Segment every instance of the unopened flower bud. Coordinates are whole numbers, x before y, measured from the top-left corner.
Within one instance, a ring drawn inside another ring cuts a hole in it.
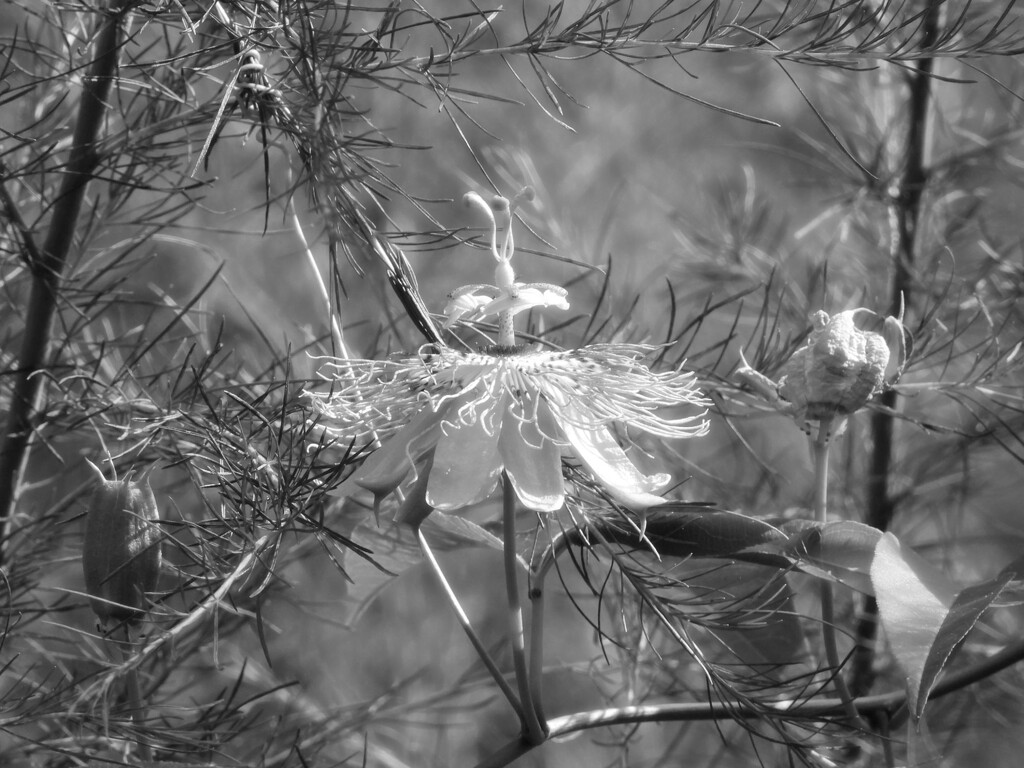
[[[147,477],[138,483],[129,479],[106,481],[101,475],[101,480],[91,496],[86,515],[85,541],[82,558],[86,590],[90,597],[91,606],[101,622],[139,622],[148,610],[146,594],[156,588],[161,563],[161,536],[157,524],[158,512],[154,495]]]
[[[813,330],[803,345],[797,349],[783,367],[777,383],[755,371],[744,361],[737,374],[770,402],[778,410],[799,420],[822,421],[836,417],[843,418],[862,408],[870,398],[892,385],[902,372],[906,353],[901,319],[885,318],[883,333],[861,330],[854,321],[858,314],[871,311],[862,308],[842,312],[832,316],[820,311],[812,316]]]
[[[853,321],[859,310],[852,310],[829,317],[825,312],[817,312],[813,318],[814,330],[804,346],[797,350],[784,367],[779,383],[779,395],[788,401],[805,404],[807,419],[817,419],[850,414],[864,406],[869,398],[881,391],[891,352],[881,334],[858,330]]]

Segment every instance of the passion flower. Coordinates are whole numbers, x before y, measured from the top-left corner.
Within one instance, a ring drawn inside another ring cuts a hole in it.
[[[337,492],[344,495],[356,487],[373,492],[377,505],[411,476],[416,476],[423,507],[451,512],[488,499],[504,474],[523,506],[542,513],[559,510],[565,501],[562,459],[576,460],[616,502],[638,513],[667,501],[660,494],[673,480],[669,473],[644,474],[626,452],[637,433],[672,439],[705,435],[708,400],[699,392],[694,374],[680,369],[653,373],[642,360],[658,351],[654,346],[620,343],[598,344],[563,352],[516,344],[513,317],[532,308],[569,309],[565,290],[555,285],[517,282],[511,263],[514,252],[512,225],[517,204],[533,197],[528,188],[510,200],[496,196],[489,202],[472,192],[464,200],[487,216],[491,226],[491,253],[496,263],[494,285],[463,286],[449,295],[447,328],[466,320],[498,315],[498,341],[475,351],[462,351],[440,343],[425,345],[416,354],[382,361],[330,359],[322,376],[332,384],[330,393],[307,392],[315,408],[325,417],[320,427],[340,442],[358,446],[381,445]],[[502,243],[498,238],[498,218],[506,232]]]
[[[309,393],[315,407],[329,419],[323,426],[332,437],[367,444],[374,434],[384,443],[348,481],[373,492],[378,500],[394,491],[430,454],[433,458],[425,499],[434,508],[451,512],[490,497],[503,470],[507,473],[522,504],[537,511],[555,511],[565,502],[561,464],[563,455],[577,459],[615,500],[636,511],[665,502],[657,493],[672,481],[668,473],[644,474],[634,465],[616,437],[644,432],[659,438],[689,438],[707,433],[706,400],[697,389],[694,374],[678,370],[654,373],[641,362],[657,348],[632,344],[603,344],[562,352],[516,347],[493,347],[471,353],[427,344],[416,357],[389,361],[331,360],[333,392],[328,395]]]

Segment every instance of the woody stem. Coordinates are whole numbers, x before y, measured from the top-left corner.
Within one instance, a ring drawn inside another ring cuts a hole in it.
[[[912,311],[912,298],[915,282],[914,263],[921,246],[921,228],[927,209],[922,206],[929,177],[935,119],[934,98],[935,79],[933,75],[936,60],[923,57],[908,73],[909,97],[906,106],[906,121],[908,128],[902,153],[902,171],[890,202],[891,239],[889,261],[892,271],[890,290],[891,300],[889,314],[896,315],[904,304]],[[893,464],[895,413],[899,407],[896,390],[889,390],[879,397],[879,408],[870,415],[872,451],[866,490],[867,509],[865,522],[883,531],[887,530],[898,510],[898,500],[891,491]],[[878,604],[872,596],[864,599],[861,619],[857,628],[857,644],[853,657],[851,685],[855,694],[866,695],[874,683],[875,640],[878,629]],[[919,27],[921,50],[933,49],[941,33],[944,4],[923,4]]]
[[[502,479],[503,497],[503,525],[504,543],[503,547],[509,622],[509,630],[516,680],[524,712],[522,725],[524,738],[531,744],[539,744],[546,740],[546,726],[542,725],[539,710],[539,702],[534,700],[530,683],[525,644],[525,633],[523,611],[519,593],[515,539],[516,533],[516,494],[508,475],[503,473]]]

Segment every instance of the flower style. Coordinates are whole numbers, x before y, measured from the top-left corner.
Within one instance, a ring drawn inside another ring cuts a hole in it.
[[[496,196],[490,203],[472,192],[465,201],[485,213],[491,224],[491,254],[496,262],[495,286],[467,285],[449,294],[446,328],[462,320],[498,315],[498,342],[475,352],[462,352],[442,344],[426,344],[415,356],[384,361],[334,360],[326,365],[334,388],[330,394],[308,393],[315,407],[330,421],[323,429],[343,443],[382,444],[338,491],[345,494],[353,484],[374,493],[376,506],[413,473],[418,479],[415,495],[430,508],[450,512],[483,501],[492,494],[503,472],[524,507],[543,512],[557,511],[564,503],[562,456],[575,457],[619,504],[637,511],[665,502],[657,493],[672,481],[669,474],[646,475],[636,467],[618,441],[640,431],[661,438],[693,437],[707,432],[706,401],[697,390],[693,374],[679,370],[653,374],[641,360],[657,348],[633,344],[603,344],[563,352],[529,348],[515,343],[513,316],[532,307],[568,308],[565,290],[555,285],[517,283],[510,263],[514,248],[511,227],[516,204],[533,196],[529,188],[510,200]],[[504,242],[498,245],[496,213],[506,230]],[[697,407],[699,412],[678,416],[679,407]]]
[[[357,433],[366,442],[374,432],[383,443],[348,481],[373,492],[378,503],[432,454],[433,461],[426,487],[426,503],[445,512],[480,502],[492,494],[502,470],[507,474],[521,503],[536,511],[556,511],[565,501],[561,464],[562,453],[575,456],[618,503],[638,511],[665,501],[655,493],[671,482],[668,474],[645,475],[633,464],[613,434],[614,425],[664,438],[682,438],[706,434],[705,399],[697,392],[693,375],[680,371],[653,373],[639,361],[656,348],[629,344],[607,344],[560,352],[494,346],[479,352],[464,352],[427,344],[416,357],[392,361],[333,361],[337,390],[330,396],[313,395],[315,406],[334,423],[326,431],[347,441]],[[699,406],[700,413],[667,419],[659,412],[681,406]]]
[[[752,369],[740,353],[742,363],[736,374],[780,412],[791,416],[799,422],[817,421],[838,418],[842,420],[864,406],[868,400],[896,382],[905,366],[906,352],[902,318],[885,317],[882,334],[858,329],[854,321],[859,314],[873,312],[862,307],[830,316],[821,310],[812,315],[813,330],[802,346],[797,349],[783,367],[777,383]]]

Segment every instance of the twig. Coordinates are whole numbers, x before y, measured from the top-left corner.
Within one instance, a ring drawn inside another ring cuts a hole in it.
[[[146,718],[145,703],[141,691],[138,668],[137,666],[129,666],[126,672],[126,689],[131,718],[137,727],[133,730],[137,737],[138,757],[144,762],[152,761],[152,750],[150,745],[142,736],[142,726]],[[137,642],[132,638],[130,628],[125,623],[124,628],[125,644],[121,646],[122,662],[129,660]]]
[[[42,263],[43,258],[29,228],[25,222],[15,201],[8,191],[5,180],[10,178],[11,174],[6,164],[0,159],[0,200],[3,204],[4,213],[9,220],[14,225],[18,232],[27,258],[25,260],[30,269],[36,264]]]
[[[456,594],[450,585],[419,525],[415,529],[417,540],[431,570],[435,573],[458,620],[473,647],[513,709],[521,722],[525,722],[525,714],[519,700],[501,671],[472,627],[471,623]]]
[[[714,721],[744,719],[757,720],[771,714],[783,715],[792,719],[819,720],[845,714],[847,704],[839,699],[818,699],[800,702],[792,700],[760,703],[753,705],[742,702],[710,702],[658,704],[609,708],[575,713],[548,720],[549,738],[554,739],[576,732],[606,726],[649,723]],[[1024,641],[1020,641],[975,664],[948,675],[933,688],[929,695],[929,700],[937,699],[985,679],[1012,665],[1024,660]],[[894,714],[907,707],[907,691],[895,691],[852,699],[852,704],[860,716],[881,713]],[[475,768],[502,768],[531,751],[537,746],[518,739],[507,743],[478,764]]]
[[[346,360],[350,359],[350,354],[345,343],[342,326],[338,319],[338,308],[332,301],[324,280],[303,231],[302,226],[295,209],[293,196],[289,196],[287,206],[288,214],[295,232],[301,243],[304,254],[309,264],[316,281],[318,289],[328,314],[337,355]]]
[[[528,596],[531,604],[531,620],[528,675],[529,693],[529,699],[539,707],[543,701],[543,665],[544,631],[545,594],[544,583],[545,571],[531,571]]]
[[[159,651],[165,645],[183,636],[189,631],[198,627],[205,619],[207,614],[219,607],[235,584],[260,563],[260,557],[274,544],[274,539],[283,535],[280,531],[260,537],[254,544],[251,551],[242,558],[218,588],[169,630],[161,633],[148,642],[139,652],[124,663],[128,668],[137,667]]]

